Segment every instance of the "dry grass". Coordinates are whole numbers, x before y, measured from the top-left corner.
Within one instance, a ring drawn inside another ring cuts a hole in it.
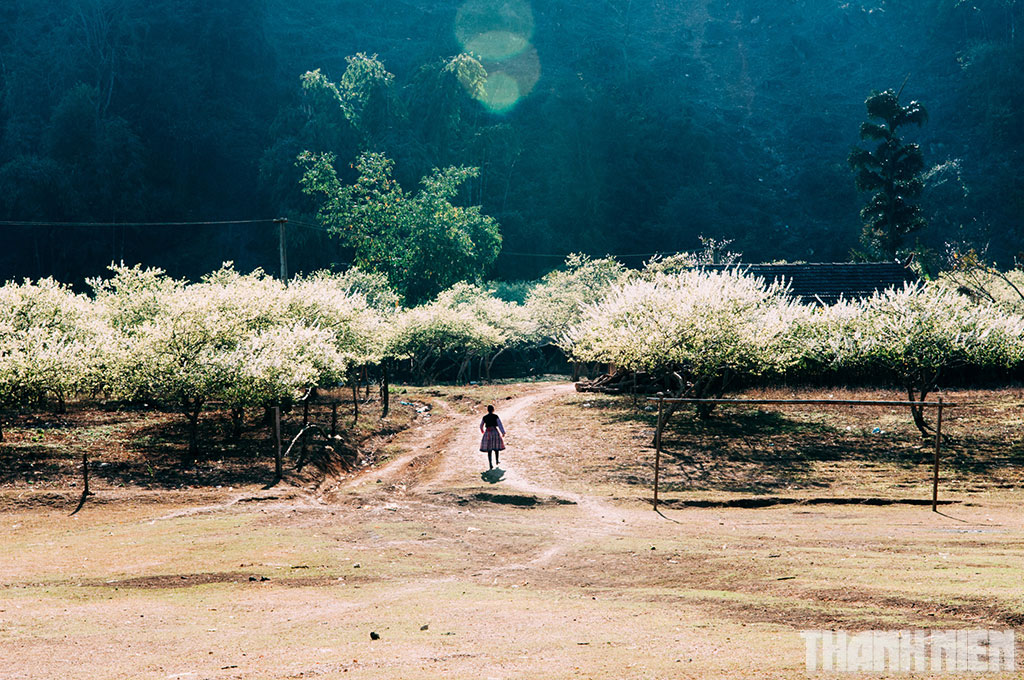
[[[188,439],[185,418],[177,412],[155,409],[137,409],[83,402],[70,404],[68,414],[24,413],[6,417],[3,447],[7,462],[0,471],[0,496],[9,498],[12,493],[50,491],[55,499],[75,494],[80,483],[82,454],[89,455],[91,486],[98,489],[151,490],[237,488],[268,483],[273,478],[274,450],[271,428],[261,409],[247,411],[241,436],[236,439],[228,412],[215,406],[202,414],[200,422],[200,456],[195,467],[184,471],[179,464]],[[415,410],[423,404],[402,404],[403,399],[393,398],[391,415],[384,422],[379,418],[380,408],[376,398],[360,404],[360,418],[353,429],[354,412],[350,402],[338,406],[338,428],[372,457],[392,436],[423,416]],[[297,406],[282,415],[282,431],[285,447],[302,426],[302,408]],[[311,410],[311,421],[329,430],[332,416],[329,404],[315,404]],[[40,493],[31,493],[37,500],[46,498]]]
[[[800,497],[860,497],[925,500],[930,498],[934,439],[923,440],[907,412],[896,407],[788,406],[719,407],[708,421],[697,420],[691,409],[680,409],[668,424],[663,439],[662,489],[668,499],[725,498],[730,496],[777,495]],[[944,410],[940,492],[943,497],[1018,490],[1024,485],[1024,396],[1019,389],[945,392],[945,400],[962,406]],[[584,472],[587,485],[607,484],[648,496],[653,483],[653,441],[656,407],[624,397],[579,394],[568,397],[550,409],[552,420],[538,422],[551,435],[569,430],[580,442],[580,448],[595,452],[581,471],[570,461],[562,461],[563,469]],[[749,391],[746,398],[780,398],[884,400],[898,398],[891,392],[872,390],[773,390]]]
[[[407,401],[434,400],[433,417],[394,437],[395,452],[430,451],[430,476],[410,459],[333,493],[329,504],[300,489],[135,490],[124,502],[90,504],[73,518],[51,506],[10,505],[0,513],[4,559],[0,560],[0,673],[5,678],[522,678],[806,678],[801,629],[1008,628],[1024,625],[1024,588],[1019,577],[1024,535],[1019,481],[1019,395],[1013,392],[975,393],[984,406],[954,416],[951,464],[942,492],[958,502],[937,515],[924,506],[796,505],[756,508],[667,508],[658,516],[646,504],[651,414],[633,410],[628,400],[569,394],[542,399],[533,385],[406,392]],[[914,496],[918,465],[913,433],[884,409],[870,414],[741,413],[757,435],[737,433],[726,417],[700,425],[679,414],[667,443],[673,457],[671,498],[724,500],[756,496]],[[504,403],[510,432],[506,480],[492,485],[479,479],[480,455],[472,449],[479,403]],[[484,493],[544,498],[548,493],[577,503],[521,506],[489,501]],[[895,433],[882,447],[869,432],[876,426]],[[20,481],[4,493],[32,495]],[[125,491],[104,487],[97,502]]]

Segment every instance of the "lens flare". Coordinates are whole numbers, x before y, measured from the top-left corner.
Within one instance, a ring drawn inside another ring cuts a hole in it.
[[[480,100],[490,111],[497,113],[503,113],[512,109],[521,97],[519,84],[514,77],[505,73],[498,72],[489,75],[486,82],[484,95]]]
[[[491,111],[503,113],[512,109],[519,101],[530,93],[540,78],[540,63],[539,56],[535,48],[531,48],[510,59],[498,62],[483,61],[488,74],[484,87],[486,94],[478,99]]]
[[[457,12],[455,29],[456,37],[463,49],[478,58],[488,73],[482,95],[475,95],[482,104],[492,112],[503,113],[510,111],[520,100],[531,92],[540,77],[540,62],[538,53],[531,43],[534,25],[531,7],[526,0],[467,0]]]
[[[534,27],[533,15],[529,4],[524,0],[468,0],[457,12],[455,29],[456,37],[462,48],[481,58],[491,60],[503,60],[522,52],[530,43]]]
[[[464,49],[487,60],[500,61],[519,54],[530,44],[525,36],[508,31],[489,31],[470,38],[463,45]]]
[[[502,62],[494,64],[483,62],[489,73],[493,71],[507,74],[516,79],[521,95],[525,96],[531,92],[539,79],[541,74],[541,67],[538,53],[535,48],[531,47],[514,57]]]

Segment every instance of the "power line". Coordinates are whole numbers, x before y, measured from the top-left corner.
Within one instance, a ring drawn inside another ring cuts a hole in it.
[[[51,227],[91,228],[122,227],[162,227],[185,226],[223,226],[253,224],[268,224],[277,222],[278,218],[268,219],[205,221],[175,222],[67,222],[45,221],[0,221],[0,226]],[[289,219],[286,223],[310,230],[326,233],[330,230],[321,226]]]
[[[275,218],[268,219],[234,220],[212,221],[164,222],[67,222],[45,221],[0,221],[0,226],[46,226],[69,227],[137,227],[174,226],[212,226],[265,223],[273,223]]]
[[[73,222],[0,220],[0,226],[49,227],[91,228],[124,227],[164,227],[187,226],[222,226],[252,224],[268,224],[279,223],[281,218],[268,218],[262,219],[206,221],[150,222]],[[501,251],[502,255],[525,257],[565,259],[570,254],[536,253]],[[330,233],[330,229],[323,226],[296,220],[288,219],[287,224],[322,233]],[[651,252],[649,253],[611,254],[606,256],[623,258],[632,257],[651,257],[663,253]]]
[[[526,257],[538,257],[564,259],[568,257],[571,253],[563,254],[529,253],[506,251],[502,250],[501,255],[508,255]],[[605,254],[606,257],[628,258],[631,257],[651,257],[657,255],[663,255],[666,253],[656,252],[650,253],[616,254]]]
[[[321,226],[293,220],[289,219],[288,224],[297,226],[311,230],[325,233],[329,233],[329,229]]]

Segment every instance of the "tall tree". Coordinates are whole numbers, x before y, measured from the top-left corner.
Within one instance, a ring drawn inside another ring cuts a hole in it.
[[[361,155],[354,166],[359,176],[353,184],[344,184],[337,175],[332,154],[304,154],[300,157],[306,169],[302,182],[305,192],[321,202],[318,217],[321,223],[354,250],[353,262],[362,269],[382,273],[411,305],[428,299],[457,282],[478,279],[495,260],[502,245],[498,223],[476,206],[463,207],[452,204],[465,180],[479,175],[477,168],[455,167],[435,170],[421,179],[421,190],[415,194],[405,191],[393,177],[394,163],[383,154],[368,152]]]
[[[907,235],[927,225],[917,201],[924,187],[922,176],[925,165],[920,147],[915,143],[906,143],[898,136],[899,128],[909,124],[923,125],[927,120],[927,111],[918,101],[912,101],[904,106],[899,101],[900,93],[890,89],[883,92],[872,92],[865,102],[869,119],[861,124],[860,135],[863,140],[879,142],[873,152],[855,146],[849,156],[849,163],[856,173],[855,183],[859,190],[873,193],[860,213],[863,223],[862,242],[878,255],[893,258]]]

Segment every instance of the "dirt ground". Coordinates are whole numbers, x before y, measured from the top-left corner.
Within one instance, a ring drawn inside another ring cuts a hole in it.
[[[653,415],[625,399],[576,394],[568,383],[412,390],[403,400],[431,405],[430,415],[391,439],[380,465],[313,485],[282,485],[266,490],[252,480],[191,489],[101,480],[83,511],[69,517],[74,492],[28,485],[20,476],[0,489],[0,678],[11,679],[212,678],[808,678],[801,630],[1016,629],[1024,642],[1021,394],[1012,390],[947,395],[972,406],[949,414],[939,514],[914,503],[930,497],[929,444],[915,435],[905,414],[889,410],[740,409],[701,423],[685,412],[675,416],[665,438],[665,505],[655,513],[650,502]],[[509,432],[499,471],[486,473],[486,455],[478,452],[480,404],[494,403]]]

